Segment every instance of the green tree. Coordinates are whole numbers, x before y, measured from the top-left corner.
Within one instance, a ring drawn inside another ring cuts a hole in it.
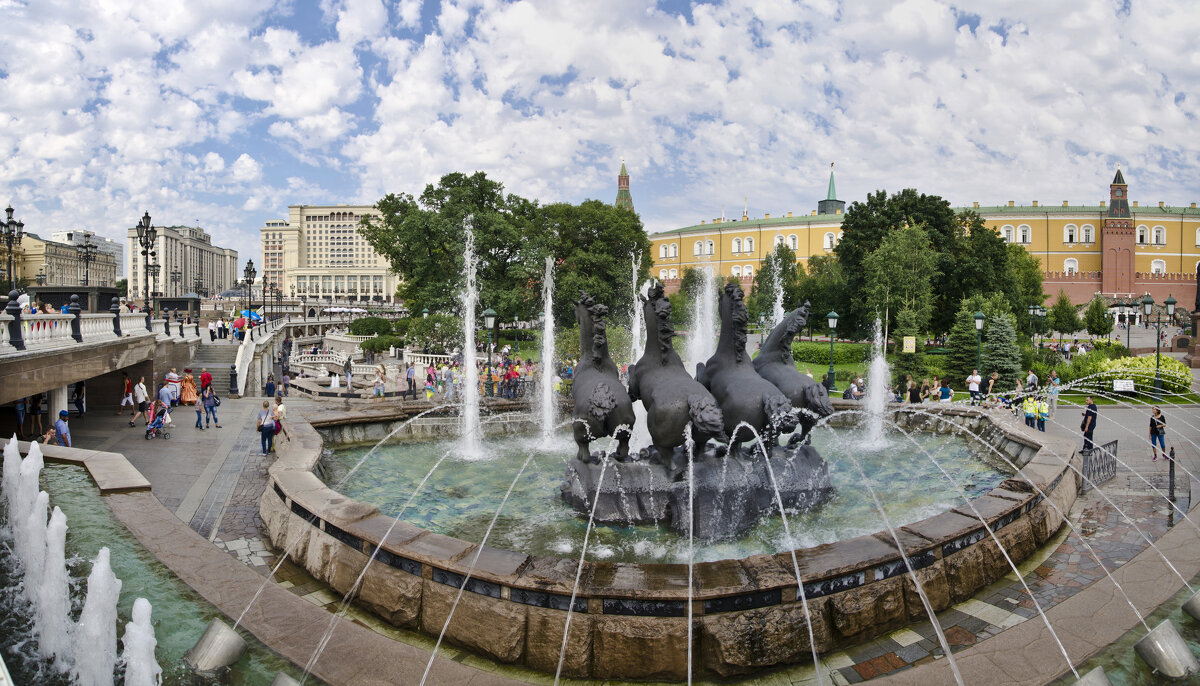
[[[993,229],[986,226],[981,217],[972,210],[958,215],[955,233],[940,261],[944,269],[950,270],[943,278],[934,282],[935,304],[931,327],[938,332],[949,326],[951,314],[956,307],[959,299],[979,294],[1001,292],[1008,299],[1012,313],[1024,313],[1027,303],[1022,302],[1012,265],[1012,257],[1003,238]]]
[[[883,322],[885,341],[898,313],[905,310],[912,317],[911,328],[920,331],[928,325],[933,298],[930,285],[932,280],[940,275],[936,268],[937,256],[932,252],[928,236],[922,227],[911,225],[888,233],[879,247],[867,256],[863,263],[866,279],[864,292],[869,306]]]
[[[845,276],[848,295],[846,312],[838,312],[845,316],[845,330],[847,334],[864,335],[875,318],[875,314],[864,296],[867,284],[866,257],[879,248],[889,233],[910,225],[923,225],[933,250],[938,256],[936,267],[942,276],[933,282],[935,312],[959,297],[959,291],[950,289],[943,283],[944,275],[952,273],[949,262],[952,249],[960,234],[958,219],[947,201],[937,196],[921,194],[914,189],[905,189],[889,197],[883,189],[867,196],[866,202],[853,202],[847,212],[841,226],[843,234],[834,251]]]
[[[1047,325],[1050,330],[1064,335],[1068,335],[1080,330],[1082,326],[1076,308],[1071,302],[1064,289],[1060,291],[1056,301],[1047,313]]]
[[[426,349],[433,354],[447,354],[456,347],[461,347],[463,336],[462,322],[460,317],[442,313],[432,313],[427,317],[411,317],[404,336],[407,344],[421,350]],[[486,331],[480,330],[477,334],[477,340],[486,338]]]
[[[116,280],[115,285],[121,297],[126,297],[128,289],[128,283],[126,278],[122,278]]]
[[[986,378],[993,372],[999,372],[999,377],[995,390],[1009,390],[1015,387],[1015,382],[1021,375],[1021,353],[1018,341],[1013,316],[1007,313],[1002,313],[989,320],[986,327],[986,343],[983,348],[981,374]],[[987,390],[985,385],[982,390]]]
[[[629,305],[635,296],[631,281],[631,256],[643,255],[638,278],[639,283],[648,278],[650,267],[650,243],[640,219],[636,214],[597,200],[587,200],[580,204],[557,203],[541,207],[535,214],[534,235],[545,237],[557,264],[553,311],[556,324],[562,326],[575,322],[574,301],[578,299],[580,289],[587,292],[610,309],[610,321],[627,325]],[[539,304],[543,266],[539,267],[536,278],[522,285],[534,305]]]
[[[503,185],[480,172],[469,175],[456,172],[443,176],[436,186],[428,184],[418,199],[406,193],[389,194],[376,203],[380,217],[364,217],[357,229],[378,253],[384,256],[402,280],[396,294],[411,308],[427,308],[434,312],[458,311],[458,296],[463,284],[466,225],[469,221],[474,234],[480,301],[506,315],[529,316],[538,296],[527,287],[540,279],[539,261],[550,252],[550,238],[535,225],[536,203],[503,191]]]
[[[977,363],[978,343],[974,317],[977,312],[983,312],[985,327],[983,333],[987,335],[987,323],[1002,316],[1012,317],[1009,302],[1002,293],[992,293],[987,295],[977,294],[963,299],[955,315],[953,324],[948,335],[947,346],[949,352],[946,371],[950,378],[952,385],[960,385]]]
[[[1111,333],[1113,326],[1112,320],[1108,315],[1108,306],[1101,295],[1096,294],[1091,301],[1085,311],[1083,319],[1084,327],[1092,337],[1106,337]]]
[[[763,258],[755,274],[751,293],[747,300],[747,307],[752,321],[757,321],[761,314],[766,314],[769,319],[773,316],[776,297],[775,279],[777,272],[783,293],[782,303],[785,311],[795,308],[801,304],[800,298],[802,280],[806,277],[802,268],[797,261],[794,250],[781,243],[775,245],[774,250]]]
[[[689,300],[693,300],[700,296],[703,291],[705,275],[702,271],[690,266],[684,268],[681,279],[679,292],[684,293]]]
[[[1012,290],[1009,299],[1019,330],[1033,334],[1032,322],[1027,314],[1029,305],[1043,306],[1048,296],[1043,292],[1042,269],[1039,260],[1020,245],[1014,243],[1005,245],[1008,255],[1008,269],[1012,275]]]
[[[833,310],[841,315],[848,311],[849,298],[847,292],[846,282],[838,259],[834,255],[822,256],[818,255],[810,258],[807,267],[807,278],[801,281],[801,288],[797,300],[802,303],[806,300],[810,302],[810,330],[824,334],[827,330],[826,315]]]

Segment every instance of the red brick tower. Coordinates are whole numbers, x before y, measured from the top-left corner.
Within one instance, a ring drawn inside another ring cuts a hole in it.
[[[1134,289],[1134,261],[1135,239],[1134,230],[1128,202],[1127,186],[1119,167],[1110,186],[1110,198],[1101,233],[1102,267],[1102,278],[1101,291],[1106,294],[1131,294]]]

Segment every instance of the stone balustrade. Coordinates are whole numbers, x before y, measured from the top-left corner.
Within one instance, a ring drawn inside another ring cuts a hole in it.
[[[450,355],[444,355],[417,353],[405,350],[402,359],[404,363],[412,363],[419,368],[423,368],[431,366],[439,366],[443,363],[449,365],[452,359]]]
[[[358,344],[376,337],[376,335],[365,336],[353,335],[346,333],[329,333],[324,337],[328,340],[350,343]]]
[[[122,335],[126,336],[138,333],[147,332],[146,323],[146,317],[145,313],[139,312],[122,312],[119,316]]]
[[[325,447],[315,425],[334,440],[343,427],[361,419],[356,413],[327,414],[293,422],[258,507],[272,542],[340,594],[357,588],[356,602],[395,625],[438,636],[463,588],[452,622],[445,629],[446,640],[497,661],[553,673],[557,667],[568,607],[573,611],[562,674],[593,679],[679,680],[688,675],[688,639],[692,636],[696,673],[723,679],[810,660],[810,630],[819,654],[860,643],[924,618],[925,610],[907,570],[911,566],[935,612],[944,610],[1012,571],[1000,548],[1018,565],[1054,535],[1077,497],[1079,459],[1070,440],[1026,433],[1009,415],[959,408],[893,408],[900,426],[938,432],[970,431],[983,437],[996,460],[1020,468],[1014,476],[972,502],[897,529],[898,542],[887,530],[812,548],[695,564],[690,576],[686,564],[638,564],[586,561],[576,584],[576,559],[558,559],[496,549],[428,531],[381,514],[376,507],[349,499],[327,487],[312,471]],[[695,619],[688,632],[688,601]]]
[[[65,344],[73,341],[72,337],[71,324],[74,317],[68,314],[39,314],[33,315],[21,316],[22,337],[27,348],[39,345]]]
[[[113,328],[113,315],[106,313],[96,313],[92,314],[82,314],[80,318],[80,330],[84,340],[100,340],[106,338],[115,338],[115,332]]]

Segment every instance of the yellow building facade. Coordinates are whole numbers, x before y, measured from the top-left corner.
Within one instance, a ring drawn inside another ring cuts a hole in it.
[[[1128,248],[1132,259],[1121,261],[1109,271],[1127,272],[1125,281],[1104,278],[1105,222],[1112,219],[1113,199],[1095,205],[1043,204],[1036,200],[1025,206],[1010,200],[1004,205],[958,207],[956,212],[976,211],[987,226],[1010,242],[1022,246],[1041,263],[1046,292],[1066,291],[1075,302],[1086,302],[1096,293],[1122,298],[1149,292],[1159,301],[1171,294],[1189,308],[1195,299],[1197,271],[1200,267],[1200,211],[1194,202],[1185,206],[1127,201],[1133,232]],[[834,200],[832,174],[829,197],[820,203],[821,209],[806,215],[765,216],[760,218],[718,219],[650,235],[654,263],[651,273],[671,289],[676,288],[685,268],[705,268],[722,277],[735,276],[748,286],[761,262],[781,242],[794,250],[801,265],[813,256],[831,254],[842,235],[843,203]],[[1114,197],[1124,198],[1124,182],[1119,173],[1110,190]],[[1118,239],[1110,232],[1107,249],[1113,251]]]

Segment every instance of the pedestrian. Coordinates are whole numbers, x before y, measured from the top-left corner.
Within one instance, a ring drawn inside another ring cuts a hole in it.
[[[431,365],[427,367],[426,379],[424,387],[426,399],[428,402],[432,399],[436,384],[433,366]]]
[[[1089,395],[1086,399],[1086,407],[1081,424],[1081,430],[1083,434],[1083,452],[1089,453],[1094,449],[1093,436],[1095,427],[1098,417],[1097,407],[1094,403],[1093,398]]]
[[[1037,388],[1039,380],[1032,368],[1028,370],[1028,374],[1025,380],[1025,385],[1026,391],[1030,393],[1034,392]]]
[[[1164,459],[1168,458],[1165,445],[1165,430],[1166,420],[1159,407],[1155,406],[1150,417],[1149,428],[1150,440],[1153,453],[1153,461],[1158,461],[1158,448],[1162,449]]]
[[[406,371],[406,380],[407,388],[404,394],[404,398],[411,394],[413,400],[417,399],[415,381],[415,375],[416,373],[414,363],[409,362]]]
[[[181,383],[181,398],[180,400],[182,404],[191,405],[198,403],[198,395],[194,378],[189,367],[184,369],[185,374]]]
[[[221,428],[216,409],[220,401],[211,385],[206,387],[202,390],[200,405],[204,408],[205,422],[205,428],[208,428],[210,421],[217,428]]]
[[[41,435],[44,431],[42,420],[42,409],[44,398],[44,393],[36,393],[31,396],[27,409],[31,417],[31,432],[35,435]],[[36,426],[36,432],[32,431],[34,423]]]
[[[180,377],[174,367],[166,374],[165,379],[170,396],[169,405],[173,406],[178,403],[180,396]]]
[[[17,435],[19,440],[24,440],[24,424],[26,413],[27,399],[23,397],[17,400],[14,408],[18,419],[17,426]]]
[[[199,398],[196,399],[195,406],[196,419],[195,428],[200,430],[204,430],[201,420],[202,420],[204,410],[203,405]]]
[[[1056,371],[1052,369],[1048,383],[1048,393],[1049,417],[1053,418],[1056,412],[1057,408],[1059,394],[1061,387],[1061,382]]]
[[[373,390],[373,397],[372,402],[381,402],[384,396],[385,384],[384,378],[380,369],[377,368],[374,375]]]
[[[133,394],[136,405],[136,412],[130,419],[129,424],[131,427],[135,426],[135,422],[138,417],[146,416],[146,424],[150,420],[146,415],[148,407],[147,406],[149,398],[147,389],[144,383],[144,375],[139,380],[139,382],[133,386]]]
[[[966,382],[970,396],[970,405],[977,405],[979,401],[979,392],[982,379],[979,373],[978,369],[974,369],[970,375],[966,378]]]
[[[269,374],[264,388],[264,395],[269,398],[274,398],[276,390],[276,386],[273,375]]]
[[[211,386],[213,378],[206,368],[202,368],[202,371],[200,375],[200,384],[201,390],[207,387]]]
[[[444,400],[448,403],[454,401],[456,385],[455,387],[456,377],[453,365],[447,367],[445,372],[446,394]]]
[[[1021,405],[1026,427],[1036,428],[1036,420],[1037,406],[1036,401],[1033,395],[1027,395],[1023,400]]]
[[[352,363],[349,355],[348,354],[343,365],[343,370],[345,377],[346,390],[349,392],[352,388]]]
[[[992,396],[996,390],[996,384],[999,379],[999,372],[993,371],[990,376],[988,382],[987,391],[986,396]]]
[[[258,414],[256,428],[259,431],[262,451],[262,456],[267,456],[273,448],[273,440],[275,424],[272,418],[272,413],[269,400],[263,400],[262,407]]]
[[[932,394],[929,380],[924,378],[920,390],[920,402],[929,402]]]
[[[130,414],[133,415],[135,411],[135,407],[132,390],[132,383],[128,373],[123,371],[122,374],[122,398],[116,416],[123,414],[123,408],[128,404],[130,407]]]
[[[285,398],[289,395],[290,383],[290,377],[289,370],[285,368],[282,375],[282,394]]]
[[[215,321],[210,320],[208,324],[208,330],[210,337],[210,342],[215,342],[217,335],[217,325]]]
[[[953,392],[950,386],[948,379],[942,379],[942,385],[939,392],[939,399],[941,403],[950,403],[953,399]]]
[[[908,382],[907,391],[907,399],[910,404],[917,404],[921,402],[921,396],[920,391],[917,386],[916,382],[910,379]]]
[[[1046,432],[1046,421],[1049,415],[1049,404],[1044,396],[1039,396],[1036,400],[1036,420],[1037,430],[1041,432]]]
[[[58,445],[66,447],[72,447],[69,426],[68,427],[69,412],[65,409],[59,411],[59,418],[55,423],[51,431],[47,433],[44,442],[48,442],[48,438],[53,435],[57,441]]]
[[[290,436],[287,432],[283,422],[286,416],[286,407],[281,396],[277,395],[274,400],[275,404],[271,418],[275,421],[275,434],[283,434],[284,438],[290,441]]]
[[[81,417],[86,413],[86,388],[85,381],[81,380],[75,384],[72,399],[78,413]]]

